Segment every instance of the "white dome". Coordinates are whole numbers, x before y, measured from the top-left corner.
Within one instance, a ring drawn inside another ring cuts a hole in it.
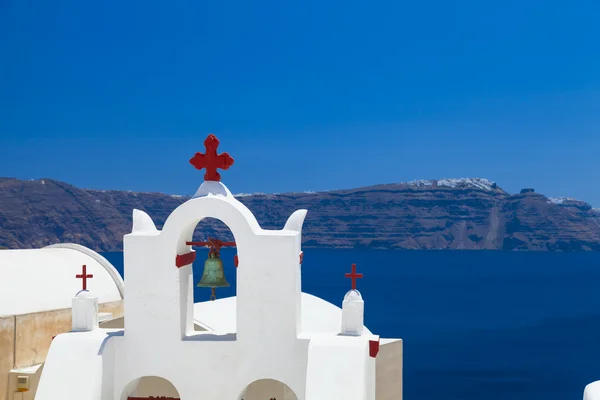
[[[302,313],[302,331],[310,333],[339,333],[342,319],[342,309],[320,298],[306,293],[302,293],[301,301]],[[214,331],[228,333],[236,332],[236,296],[209,301],[194,304],[194,319],[195,323],[210,331]],[[364,333],[369,335],[370,332],[365,326]]]
[[[86,265],[87,274],[93,274],[93,278],[87,278],[87,288],[93,296],[97,296],[100,304],[122,300],[124,291],[123,280],[112,264],[97,253],[83,246],[72,244],[59,244],[40,249],[10,250],[0,250],[0,316],[25,314],[51,310],[71,308],[73,297],[82,290],[82,279],[78,279],[74,276],[82,273],[82,265]]]

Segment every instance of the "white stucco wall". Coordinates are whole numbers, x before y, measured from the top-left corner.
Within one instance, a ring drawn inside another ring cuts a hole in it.
[[[307,371],[306,394],[306,400],[348,399],[375,399],[375,359],[368,357],[369,349],[369,343],[356,336],[346,336],[338,337],[328,335],[312,337],[309,348],[309,363]]]
[[[112,375],[111,354],[105,354],[105,344],[111,332],[107,330],[96,329],[88,332],[77,332],[58,335],[53,342],[45,362],[35,399],[40,400],[73,399],[85,399],[90,400],[111,399],[112,393],[105,392],[103,397],[103,390],[111,390],[110,380]]]

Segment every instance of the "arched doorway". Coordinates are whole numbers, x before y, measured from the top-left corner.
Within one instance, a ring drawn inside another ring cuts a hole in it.
[[[159,398],[163,400],[181,400],[178,391],[172,383],[166,379],[156,376],[144,376],[128,384],[125,389],[121,397],[121,400],[148,400],[152,398]]]
[[[253,382],[244,389],[237,400],[299,400],[292,389],[283,382],[273,379],[261,379]]]

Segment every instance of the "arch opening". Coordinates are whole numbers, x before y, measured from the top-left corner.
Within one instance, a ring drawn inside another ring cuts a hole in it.
[[[207,242],[210,239],[216,239],[228,244],[235,243],[235,239],[231,230],[224,222],[219,219],[210,217],[206,217],[196,224],[193,232],[191,241],[197,243]],[[230,286],[226,287],[217,287],[215,293],[218,299],[234,296],[236,295],[236,259],[237,251],[236,247],[229,246],[225,246],[219,249],[219,258],[222,264],[225,279]],[[196,253],[196,259],[193,264],[194,303],[208,301],[212,292],[209,287],[199,287],[198,283],[202,280],[206,262],[209,257],[209,248],[201,246],[193,246]]]
[[[244,390],[239,395],[237,400],[298,400],[298,398],[294,391],[286,384],[276,379],[260,379],[255,381],[254,381],[244,388]]]
[[[125,388],[121,396],[121,400],[148,400],[154,398],[160,398],[164,400],[180,400],[180,396],[178,391],[170,381],[164,378],[156,376],[144,376],[129,383]]]
[[[184,203],[171,213],[163,226],[161,237],[173,258],[178,269],[179,300],[181,332],[183,340],[236,340],[236,334],[231,332],[224,332],[222,328],[218,335],[196,334],[194,330],[194,295],[198,277],[193,275],[195,269],[204,269],[203,261],[198,257],[202,252],[195,253],[191,245],[197,225],[204,226],[203,221],[211,221],[207,218],[217,219],[225,225],[226,231],[230,231],[235,241],[240,266],[243,265],[244,254],[251,249],[256,231],[260,230],[260,226],[250,211],[241,203],[234,199],[225,187],[221,185],[226,192],[227,196],[209,195],[194,198]],[[237,274],[232,274],[226,279],[235,279]],[[195,275],[201,275],[202,271],[197,271]],[[171,260],[168,265],[173,265]]]
[[[194,304],[207,302],[213,299],[217,301],[229,301],[224,299],[236,296],[237,269],[237,244],[234,232],[229,225],[219,218],[211,217],[204,217],[197,222],[193,222],[179,235],[179,245],[192,242],[206,245],[193,245],[188,247],[196,252],[196,257],[191,269],[187,268],[180,270],[181,281],[187,281],[187,296],[182,296],[183,324],[184,333],[183,337],[188,340],[236,340],[236,327],[230,322],[235,320],[235,315],[219,315],[219,319],[224,319],[224,323],[220,323],[215,326],[205,323],[201,315],[196,315],[200,308],[211,314],[210,318],[214,319],[214,315],[223,304],[210,304],[207,310],[206,304],[198,307]],[[212,259],[208,262],[210,249],[206,244],[211,239],[216,239],[229,245],[218,249],[218,260]],[[226,282],[229,286],[217,285],[213,288],[210,282],[215,282],[216,270],[222,273],[222,284]],[[204,331],[204,335],[198,336],[197,334]],[[213,334],[205,335],[214,330]],[[214,266],[220,264],[219,269]]]

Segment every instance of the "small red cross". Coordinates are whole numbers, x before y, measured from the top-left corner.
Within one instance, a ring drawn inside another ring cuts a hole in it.
[[[352,289],[355,290],[356,288],[356,279],[359,278],[363,278],[363,274],[361,273],[357,274],[356,271],[356,264],[352,264],[352,272],[350,273],[346,273],[345,276],[347,278],[351,278],[352,280]]]
[[[82,274],[75,275],[77,279],[82,279],[83,287],[82,291],[83,290],[87,290],[87,278],[93,278],[93,274],[87,274],[87,272],[86,265],[82,265]]]
[[[190,159],[190,163],[198,170],[205,168],[206,172],[204,176],[205,181],[220,181],[220,175],[217,171],[218,167],[220,169],[227,170],[230,166],[234,164],[234,159],[227,153],[217,154],[217,149],[219,145],[219,141],[214,134],[209,134],[204,143],[206,150],[205,154],[198,152]]]

